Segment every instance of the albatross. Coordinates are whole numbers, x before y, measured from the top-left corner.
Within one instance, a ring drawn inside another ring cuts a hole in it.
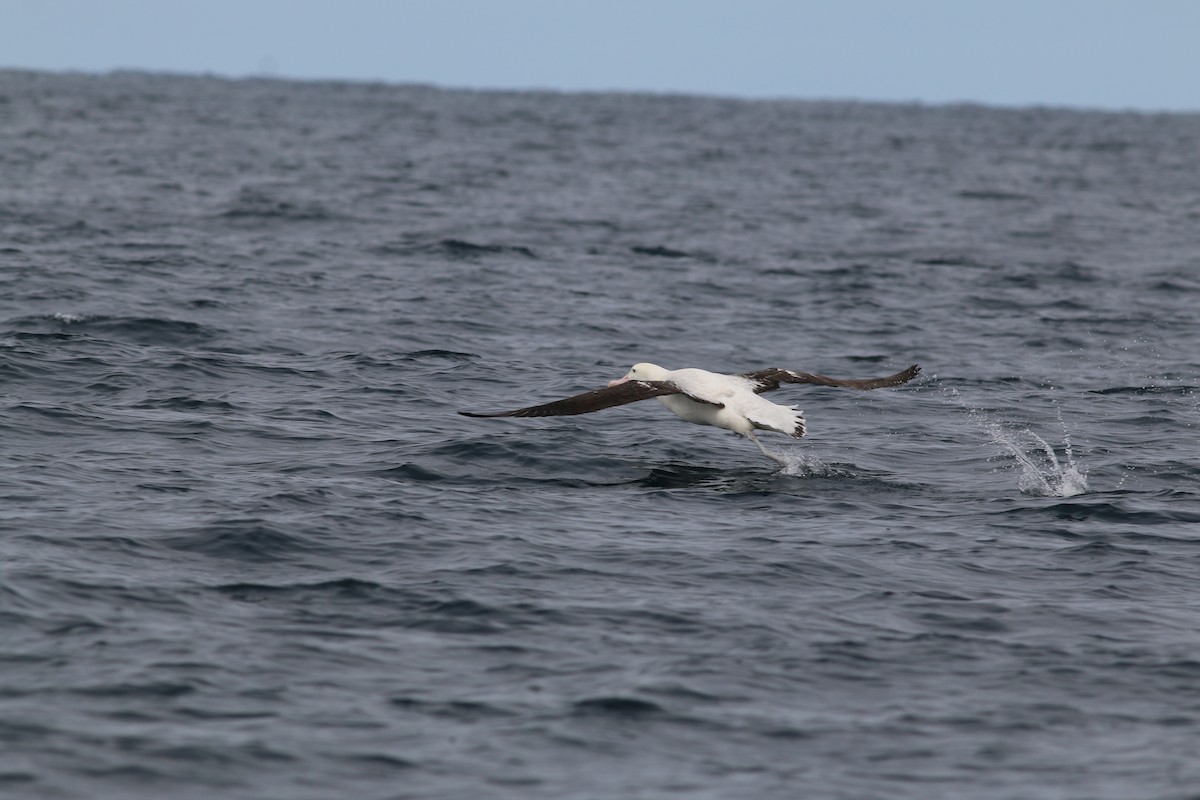
[[[766,449],[756,435],[755,430],[775,431],[795,438],[802,438],[807,431],[805,418],[796,407],[776,404],[760,396],[785,384],[806,384],[867,390],[897,386],[910,382],[921,370],[916,364],[889,376],[871,379],[842,379],[778,368],[738,374],[722,374],[694,368],[669,370],[653,363],[637,363],[623,377],[610,381],[606,387],[540,405],[493,413],[457,412],[465,416],[481,418],[568,416],[594,412],[655,397],[669,410],[685,421],[722,428],[743,435],[755,443],[765,456],[786,467],[787,461]]]

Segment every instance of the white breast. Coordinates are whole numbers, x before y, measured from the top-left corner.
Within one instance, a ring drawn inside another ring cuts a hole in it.
[[[745,416],[739,414],[728,407],[697,402],[684,395],[668,395],[658,397],[659,401],[680,418],[692,423],[716,426],[741,433],[753,430],[753,426]]]
[[[691,396],[720,406],[695,401],[684,395],[663,396],[658,398],[665,406],[682,419],[694,423],[711,425],[744,434],[756,429],[767,429],[794,436],[805,429],[803,417],[792,407],[777,405],[755,394],[753,382],[739,376],[719,374],[697,369],[682,369],[670,372],[667,379]]]

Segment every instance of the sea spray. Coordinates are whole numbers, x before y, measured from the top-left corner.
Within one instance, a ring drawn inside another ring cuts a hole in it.
[[[1019,467],[1018,489],[1024,494],[1043,497],[1070,497],[1086,493],[1089,489],[1085,474],[1081,471],[1073,455],[1068,437],[1064,437],[1064,460],[1060,461],[1053,448],[1040,436],[1026,429],[1008,430],[996,423],[990,423],[988,429],[992,443],[1001,447],[1013,458]]]
[[[995,421],[984,410],[965,404],[956,389],[948,389],[946,401],[966,411],[969,419],[987,434],[991,443],[999,447],[1005,455],[1011,457],[1019,469],[1018,488],[1024,494],[1042,497],[1071,497],[1087,493],[1090,489],[1084,470],[1076,459],[1068,430],[1060,408],[1056,408],[1056,415],[1062,431],[1062,460],[1045,439],[1028,428],[1008,426]]]
[[[802,454],[794,451],[776,452],[786,463],[781,464],[780,474],[801,477],[821,477],[830,475],[830,469],[822,460],[815,456]]]
[[[852,478],[857,476],[857,471],[848,469],[844,466],[836,466],[827,463],[817,456],[803,453],[796,448],[790,448],[786,450],[771,451],[773,458],[780,464],[780,468],[776,474],[786,476],[806,478]]]

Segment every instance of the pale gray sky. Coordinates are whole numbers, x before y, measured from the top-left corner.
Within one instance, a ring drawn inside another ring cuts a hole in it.
[[[446,86],[588,90],[674,91],[754,97],[839,98],[896,101],[951,102],[1200,111],[1200,0],[563,0],[0,0],[0,67],[99,72],[122,68],[235,76],[264,73],[287,77],[423,82]]]

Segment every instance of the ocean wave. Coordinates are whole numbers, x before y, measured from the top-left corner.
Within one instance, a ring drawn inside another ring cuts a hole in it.
[[[1089,390],[1092,394],[1105,395],[1130,395],[1135,396],[1158,395],[1192,397],[1200,390],[1200,386],[1188,385],[1149,385],[1145,386],[1120,386]]]
[[[173,550],[233,561],[263,562],[284,560],[328,552],[330,547],[311,536],[261,518],[248,517],[218,520],[195,528],[187,532],[168,535],[159,540],[162,546]]]
[[[308,223],[345,220],[345,215],[334,212],[321,202],[310,198],[297,197],[293,187],[242,187],[217,216],[228,220],[254,222],[263,220]]]
[[[221,331],[197,322],[157,317],[131,317],[59,313],[18,318],[7,321],[7,335],[17,336],[34,334],[82,336],[145,345],[158,345],[171,347],[194,346],[206,343],[221,335]]]

